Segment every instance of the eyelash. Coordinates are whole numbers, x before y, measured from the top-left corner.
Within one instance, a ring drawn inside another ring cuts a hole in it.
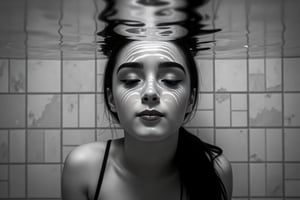
[[[178,85],[181,81],[182,80],[173,80],[163,79],[162,82],[167,85],[169,86],[173,86],[173,87]]]
[[[166,85],[172,87],[176,86],[183,80],[172,80],[164,79],[160,81],[162,82]],[[136,79],[125,79],[120,81],[122,82],[127,86],[134,86],[142,80]]]
[[[141,81],[138,79],[125,79],[120,81],[122,82],[127,86],[133,86],[137,84],[137,83]]]

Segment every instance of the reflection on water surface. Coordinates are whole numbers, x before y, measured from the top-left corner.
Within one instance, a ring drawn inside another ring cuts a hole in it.
[[[300,16],[298,9],[300,5],[300,1],[288,0],[267,0],[263,1],[245,0],[211,0],[207,2],[191,1],[149,0],[123,1],[119,0],[110,5],[113,9],[107,8],[107,3],[101,0],[53,0],[49,1],[29,0],[24,1],[14,0],[1,0],[0,5],[0,52],[1,58],[30,58],[47,59],[51,58],[58,59],[62,56],[66,59],[77,59],[104,58],[103,53],[98,51],[103,38],[99,33],[103,32],[106,22],[110,22],[110,26],[115,26],[114,31],[132,39],[165,40],[175,39],[179,37],[194,36],[198,48],[207,50],[198,52],[197,57],[202,58],[210,58],[214,56],[218,58],[272,57],[288,57],[300,55],[300,40],[298,36],[300,32],[299,22]],[[211,33],[220,28],[222,31]]]

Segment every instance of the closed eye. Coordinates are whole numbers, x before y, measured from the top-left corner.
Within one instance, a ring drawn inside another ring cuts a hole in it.
[[[175,80],[163,79],[162,81],[165,85],[173,87],[178,85],[182,80]]]
[[[140,81],[139,79],[124,79],[120,81],[123,83],[124,83],[124,85],[128,87],[132,87],[138,84]]]

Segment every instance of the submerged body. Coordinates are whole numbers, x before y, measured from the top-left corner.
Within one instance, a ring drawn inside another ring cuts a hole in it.
[[[95,199],[101,169],[104,164],[105,168],[104,174],[101,185],[99,195],[97,199],[108,200],[164,200],[168,199],[173,200],[187,200],[189,199],[184,186],[180,180],[178,170],[175,169],[158,172],[154,168],[140,169],[145,172],[139,174],[135,171],[130,171],[121,163],[125,156],[123,151],[124,147],[124,138],[123,138],[112,141],[109,152],[107,162],[108,163],[103,163],[107,142],[101,142],[86,144],[79,147],[70,154],[64,169],[63,194],[64,199],[84,200],[85,199]],[[219,156],[215,161],[215,167],[219,174],[226,188],[228,195],[228,199],[231,199],[232,182],[231,177],[231,168],[227,159],[223,156]],[[201,188],[199,188],[199,192],[201,193]]]
[[[110,112],[120,124],[124,130],[124,138],[112,141],[106,167],[100,194],[98,199],[105,200],[186,200],[193,200],[202,197],[212,199],[222,199],[222,195],[231,198],[232,182],[231,167],[219,148],[206,144],[186,131],[182,126],[195,107],[197,99],[198,90],[197,71],[193,60],[177,45],[170,42],[148,41],[135,41],[123,46],[118,52],[111,56],[107,66],[104,83],[105,101]],[[100,172],[105,152],[106,143],[98,142],[81,146],[72,151],[66,160],[63,175],[62,190],[64,199],[94,199]]]

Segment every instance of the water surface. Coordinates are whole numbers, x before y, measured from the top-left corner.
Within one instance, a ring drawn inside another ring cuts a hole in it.
[[[294,57],[300,57],[300,28],[299,24],[300,16],[298,9],[300,5],[300,1],[292,0],[211,0],[200,6],[187,1],[176,1],[176,5],[171,1],[139,0],[134,1],[116,1],[114,8],[119,11],[111,16],[122,19],[124,23],[115,29],[119,33],[135,39],[163,40],[173,38],[193,35],[198,42],[197,49],[206,49],[197,53],[198,58],[231,58]],[[49,1],[31,0],[0,0],[0,58],[57,59],[83,59],[106,58],[98,47],[104,40],[100,33],[107,24],[101,16],[107,4],[102,0],[53,0]],[[198,20],[196,31],[192,33],[189,21]],[[203,32],[197,35],[198,27],[201,27]],[[124,28],[124,24],[131,27]],[[190,11],[195,8],[195,13]],[[217,29],[222,30],[212,33]],[[185,9],[190,9],[187,13]]]

